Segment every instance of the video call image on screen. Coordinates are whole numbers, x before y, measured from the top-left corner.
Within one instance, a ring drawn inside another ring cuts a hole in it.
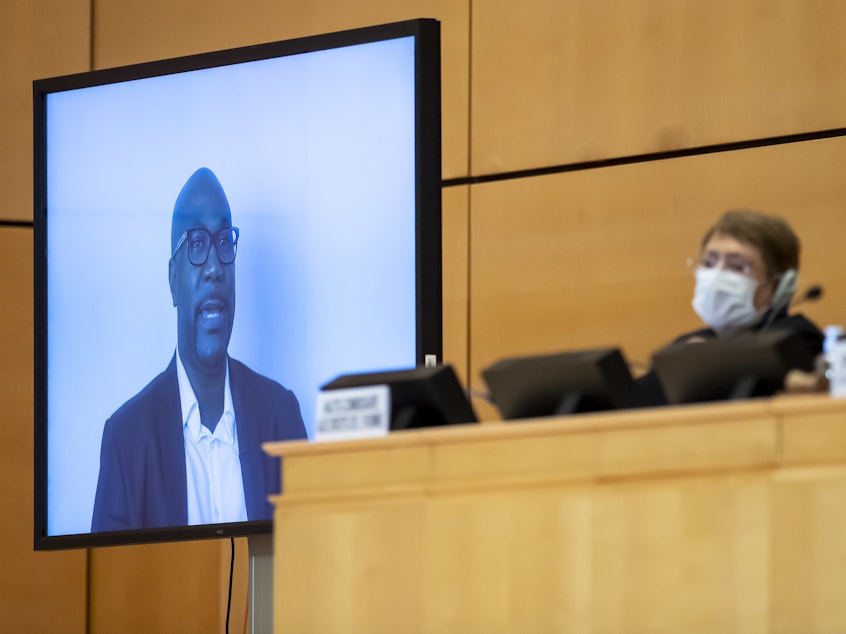
[[[208,168],[218,179],[231,208],[232,225],[239,229],[235,269],[236,307],[228,355],[295,392],[310,434],[318,386],[343,373],[413,367],[417,363],[416,301],[415,38],[398,38],[50,93],[45,97],[46,133],[47,406],[47,536],[90,533],[104,423],[112,413],[167,367],[177,346],[177,317],[168,279],[173,208],[181,188],[198,168]]]

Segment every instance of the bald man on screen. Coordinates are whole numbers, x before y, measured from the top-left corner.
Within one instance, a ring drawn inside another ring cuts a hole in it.
[[[177,311],[177,348],[167,368],[106,420],[101,444],[100,467],[92,520],[92,531],[112,531],[261,520],[273,517],[267,496],[281,491],[279,462],[262,452],[262,442],[307,438],[298,401],[292,392],[273,380],[256,373],[227,354],[235,312],[235,264],[240,230],[233,226],[229,204],[221,183],[209,168],[200,168],[188,179],[177,198],[173,211],[168,277],[173,304]]]

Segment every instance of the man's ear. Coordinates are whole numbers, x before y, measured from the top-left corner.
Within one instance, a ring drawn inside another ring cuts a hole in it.
[[[168,271],[169,285],[172,298],[172,302],[174,307],[176,306],[175,287],[176,281],[176,268],[175,263],[173,258],[170,258],[168,266]]]

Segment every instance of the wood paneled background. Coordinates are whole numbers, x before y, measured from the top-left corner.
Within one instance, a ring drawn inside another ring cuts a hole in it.
[[[685,266],[704,229],[727,207],[749,207],[785,215],[804,242],[800,286],[818,282],[825,287],[824,299],[801,309],[820,324],[846,322],[846,268],[840,264],[846,190],[838,171],[846,152],[846,70],[846,4],[837,0],[714,0],[699,3],[674,0],[525,0],[519,4],[502,0],[212,0],[199,4],[191,0],[0,0],[0,279],[4,301],[3,425],[0,470],[6,513],[0,535],[11,557],[0,573],[0,623],[11,632],[222,632],[229,558],[229,542],[206,542],[49,553],[32,553],[32,178],[31,85],[32,79],[419,17],[434,17],[442,21],[445,355],[471,389],[484,390],[478,371],[499,357],[610,344],[621,346],[630,362],[643,366],[654,349],[698,322],[690,307],[693,281]],[[244,622],[246,599],[246,544],[239,540],[233,628]],[[479,399],[476,407],[487,419],[496,413]],[[763,140],[798,134],[776,145]],[[750,142],[744,150],[718,146]]]

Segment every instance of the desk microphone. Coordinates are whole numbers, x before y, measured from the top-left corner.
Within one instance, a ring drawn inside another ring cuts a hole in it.
[[[793,306],[803,303],[807,301],[815,301],[822,297],[824,293],[822,285],[812,285],[806,289],[803,295],[793,302]]]

